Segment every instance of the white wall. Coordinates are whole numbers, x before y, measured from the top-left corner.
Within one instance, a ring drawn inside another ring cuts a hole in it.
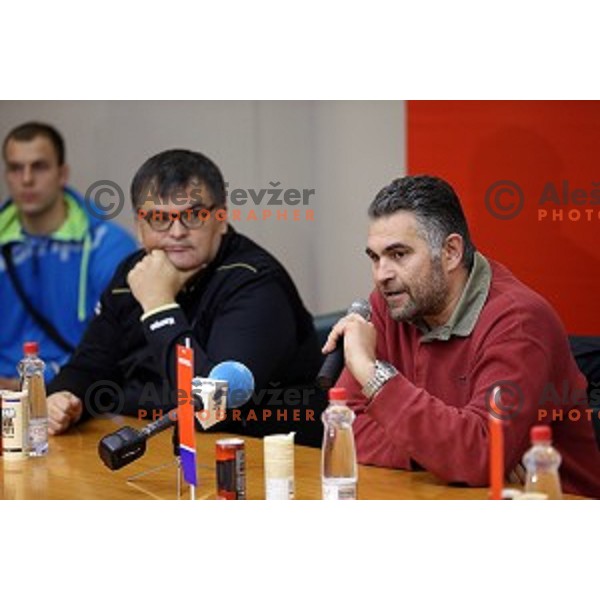
[[[364,255],[367,223],[366,210],[375,193],[393,177],[405,172],[405,106],[403,102],[315,101],[226,101],[220,102],[92,101],[6,101],[0,103],[0,134],[3,138],[12,127],[28,120],[43,120],[55,125],[65,137],[72,184],[83,193],[96,180],[110,179],[122,187],[127,196],[127,209],[117,220],[132,229],[133,221],[129,208],[128,188],[133,174],[146,158],[166,148],[188,148],[204,152],[219,165],[231,190],[235,188],[271,188],[270,182],[281,182],[281,188],[316,189],[307,208],[314,210],[314,222],[271,221],[241,222],[234,226],[271,250],[286,266],[294,278],[309,309],[316,314],[346,307],[353,298],[366,295],[370,289],[369,265]],[[240,210],[245,217],[253,206],[249,203]],[[287,209],[291,220],[292,206],[259,208]],[[3,181],[0,186],[1,197],[6,196],[6,187]]]

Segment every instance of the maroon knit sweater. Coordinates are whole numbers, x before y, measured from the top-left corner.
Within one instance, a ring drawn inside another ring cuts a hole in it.
[[[579,371],[570,351],[567,335],[558,317],[547,301],[520,282],[502,265],[491,261],[492,280],[487,299],[471,334],[466,337],[451,336],[449,340],[422,342],[422,332],[412,324],[396,322],[390,318],[383,298],[376,290],[370,297],[373,311],[372,321],[377,331],[376,358],[392,363],[401,373],[388,382],[368,404],[358,384],[346,368],[337,384],[347,388],[351,406],[357,415],[354,426],[359,463],[411,470],[416,463],[447,482],[459,482],[474,486],[485,486],[489,484],[488,413],[486,402],[490,389],[499,382],[507,382],[514,392],[502,395],[503,403],[515,408],[515,414],[505,424],[505,464],[507,474],[515,467],[529,446],[529,432],[532,425],[542,422],[552,425],[554,445],[562,455],[561,479],[564,492],[600,497],[600,454],[595,441],[590,411],[585,412],[586,379]]]

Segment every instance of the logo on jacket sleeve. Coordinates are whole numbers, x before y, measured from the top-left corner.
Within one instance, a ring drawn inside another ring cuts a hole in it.
[[[152,331],[168,326],[172,326],[175,325],[175,319],[172,317],[168,317],[155,321],[149,325],[149,329]]]

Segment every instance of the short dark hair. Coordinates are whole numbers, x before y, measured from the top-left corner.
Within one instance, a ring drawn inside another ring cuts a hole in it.
[[[471,239],[467,222],[458,197],[451,185],[440,178],[427,175],[416,175],[395,179],[378,193],[368,209],[368,216],[373,219],[391,215],[399,211],[408,211],[414,214],[423,235],[435,256],[440,254],[444,242],[449,235],[455,233],[460,234],[464,241],[463,265],[469,270],[472,266],[476,249]]]
[[[172,149],[160,153],[150,158],[139,168],[132,181],[131,188],[131,198],[134,209],[142,204],[149,194],[165,199],[177,192],[186,189],[189,184],[195,180],[204,184],[209,188],[216,206],[224,206],[226,202],[225,182],[220,170],[214,162],[201,153],[182,149]]]
[[[39,136],[46,137],[53,145],[57,158],[59,167],[65,163],[65,145],[62,135],[51,125],[39,122],[31,121],[18,126],[11,130],[5,138],[3,144],[3,157],[6,162],[6,148],[10,140],[21,141],[31,141]]]

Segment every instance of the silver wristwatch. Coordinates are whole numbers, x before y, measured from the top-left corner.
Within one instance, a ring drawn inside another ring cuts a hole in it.
[[[379,391],[388,380],[398,374],[398,370],[391,364],[383,361],[375,360],[375,371],[373,376],[366,383],[362,390],[363,395],[367,398],[370,399]]]

